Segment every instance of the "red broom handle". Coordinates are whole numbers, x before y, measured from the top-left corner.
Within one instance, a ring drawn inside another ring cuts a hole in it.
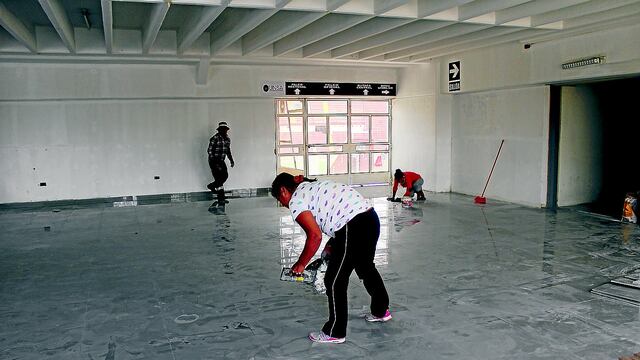
[[[488,178],[482,193],[481,197],[483,197],[493,172],[499,156],[501,151],[501,149],[504,143],[504,139],[502,139],[500,146],[495,159]]]

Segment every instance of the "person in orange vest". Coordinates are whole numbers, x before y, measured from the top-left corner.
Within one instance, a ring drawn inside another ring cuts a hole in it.
[[[417,194],[417,200],[422,201],[426,200],[425,194],[422,189],[424,182],[423,178],[418,173],[406,171],[404,172],[400,169],[396,169],[394,176],[394,180],[392,196],[386,200],[398,202],[395,197],[399,184],[406,188],[405,197],[413,197],[414,193]]]
[[[638,199],[636,194],[630,192],[626,194],[623,208],[622,221],[624,222],[637,223],[637,213],[636,213],[638,205]]]

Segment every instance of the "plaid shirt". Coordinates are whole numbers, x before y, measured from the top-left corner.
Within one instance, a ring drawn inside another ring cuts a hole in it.
[[[233,160],[230,149],[231,141],[229,137],[224,137],[220,134],[216,133],[210,140],[208,148],[208,154],[210,159],[222,160],[223,161],[225,160],[225,156],[228,156],[231,163],[233,163]]]

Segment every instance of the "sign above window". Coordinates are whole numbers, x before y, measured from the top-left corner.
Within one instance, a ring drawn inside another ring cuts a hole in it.
[[[285,91],[286,95],[308,96],[308,95],[319,96],[384,96],[388,97],[392,96],[396,96],[396,84],[362,83],[348,83],[326,82],[285,82]]]

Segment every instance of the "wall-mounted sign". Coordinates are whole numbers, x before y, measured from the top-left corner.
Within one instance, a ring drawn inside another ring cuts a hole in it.
[[[281,96],[285,95],[285,81],[263,81],[260,83],[261,89],[261,94],[265,96]]]
[[[285,89],[286,95],[291,95],[306,96],[308,95],[319,96],[396,96],[396,84],[362,83],[313,82],[285,82]]]
[[[456,61],[448,63],[448,88],[449,92],[460,91],[461,85],[460,87],[461,77],[461,68],[460,61]]]

